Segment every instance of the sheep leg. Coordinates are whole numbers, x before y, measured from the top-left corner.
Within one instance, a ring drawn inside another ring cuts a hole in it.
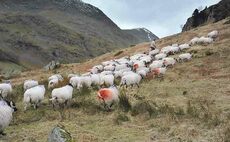
[[[137,87],[139,88],[140,87],[138,83],[136,83]]]

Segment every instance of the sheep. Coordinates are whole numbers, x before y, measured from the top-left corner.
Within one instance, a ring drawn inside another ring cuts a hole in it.
[[[69,83],[73,85],[73,87],[77,87],[77,88],[79,91],[81,87],[82,89],[82,84],[81,77],[77,76],[70,78]]]
[[[109,75],[113,74],[113,71],[104,71],[99,74],[101,75]]]
[[[209,44],[213,43],[213,39],[211,38],[202,36],[202,37],[199,38],[198,43],[199,44]]]
[[[155,40],[154,42],[153,40],[150,44],[150,50],[155,50],[156,48]]]
[[[175,59],[171,57],[166,57],[168,58],[164,58],[163,61],[164,66],[168,67],[169,66],[175,66],[173,65],[177,62],[176,61]]]
[[[101,75],[101,84],[100,82],[101,85],[110,86],[114,85],[114,76],[112,75]]]
[[[40,103],[40,102],[44,100],[45,90],[45,89],[44,85],[38,85],[40,86],[36,86],[32,88],[26,90],[24,94],[24,104],[25,104],[24,108],[25,112],[27,110],[27,106],[30,104],[33,104],[34,108],[34,109],[38,109],[37,108]]]
[[[133,65],[133,70],[136,70],[141,67],[146,67],[146,62],[142,61],[137,61],[139,62],[135,62]]]
[[[192,56],[190,53],[183,53],[185,54],[180,54],[178,58],[178,62],[184,61],[188,61],[191,60]]]
[[[104,70],[107,71],[114,71],[115,69],[115,65],[108,65],[104,67]]]
[[[108,88],[104,88],[100,89],[97,93],[97,96],[98,100],[102,102],[104,104],[104,108],[108,110],[111,110],[111,108],[113,104],[119,102],[119,92],[117,88],[113,86],[112,86]]]
[[[98,74],[92,74],[91,77],[92,85],[99,86],[101,81],[100,80],[100,75]]]
[[[63,81],[63,77],[59,74],[55,74],[51,76],[48,78],[49,81],[54,79],[58,79],[59,81]]]
[[[92,83],[91,77],[89,76],[82,76],[81,78],[81,82],[82,86],[86,86],[84,87],[90,88]]]
[[[184,44],[179,45],[179,49],[182,50],[189,49],[190,47],[190,45],[186,43]]]
[[[150,70],[152,70],[156,68],[162,67],[163,65],[163,60],[155,60],[157,61],[153,61],[150,65],[150,67],[149,65]]]
[[[213,39],[217,38],[218,34],[218,32],[219,31],[215,30],[211,32],[206,35],[210,38],[214,38]]]
[[[12,85],[9,83],[1,83],[0,86],[0,97],[5,98],[12,93]]]
[[[10,122],[12,121],[13,115],[12,115],[14,111],[17,111],[17,109],[14,102],[10,101],[11,102],[7,101],[6,101],[2,99],[0,101],[0,135],[7,135],[4,133],[4,129],[9,126]]]
[[[34,80],[25,80],[24,82],[24,86],[23,87],[25,92],[28,88],[29,89],[38,85],[38,81]]]
[[[115,70],[116,71],[118,71],[129,67],[129,64],[127,63],[125,64],[116,65]]]
[[[151,71],[155,74],[153,75],[157,75],[159,77],[163,77],[163,76],[166,72],[167,69],[163,67],[159,68],[156,68]]]
[[[160,50],[158,49],[156,49],[149,52],[150,57],[151,56],[154,56],[160,52]]]
[[[52,101],[53,108],[58,105],[60,108],[60,105],[69,105],[67,104],[71,101],[73,92],[73,86],[71,83],[67,85],[60,88],[57,88],[53,89],[51,93],[52,97],[52,98],[48,100]]]
[[[67,78],[68,76],[68,80],[69,79],[73,77],[78,76],[77,74],[68,74]]]
[[[167,55],[163,53],[158,53],[160,54],[155,55],[155,60],[160,60],[166,57]]]
[[[48,89],[49,89],[53,88],[57,86],[59,82],[59,79],[58,78],[54,78],[48,82]]]
[[[189,44],[192,45],[198,44],[199,40],[199,37],[195,37],[191,40],[190,40]]]
[[[131,71],[131,68],[127,68],[117,71],[114,72],[114,77],[117,78],[122,77],[122,74],[127,71]]]
[[[121,78],[120,86],[124,86],[125,84],[126,88],[129,86],[131,86],[136,85],[139,89],[139,84],[141,80],[142,78],[143,80],[143,76],[139,75],[141,74],[133,73],[129,73],[125,75]]]
[[[177,44],[172,44],[172,47],[176,47],[180,46],[176,43]]]

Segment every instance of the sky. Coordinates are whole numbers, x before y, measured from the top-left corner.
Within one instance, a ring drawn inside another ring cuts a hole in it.
[[[185,24],[188,17],[190,17],[195,9],[201,7],[209,6],[217,3],[221,0],[81,0],[91,4],[97,7],[101,10],[114,22],[122,29],[142,28],[142,27],[146,28],[151,31],[159,37],[163,37],[181,32],[181,25]]]

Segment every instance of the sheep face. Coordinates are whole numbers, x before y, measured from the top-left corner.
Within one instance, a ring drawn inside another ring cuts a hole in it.
[[[14,111],[18,111],[17,110],[15,103],[12,101],[6,101],[7,105],[11,107]]]

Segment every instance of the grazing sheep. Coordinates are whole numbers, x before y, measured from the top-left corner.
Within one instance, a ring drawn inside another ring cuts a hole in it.
[[[77,76],[70,78],[69,83],[73,85],[73,87],[77,87],[77,88],[79,91],[81,87],[82,89],[82,84],[81,77]]]
[[[0,97],[5,98],[12,93],[12,87],[10,83],[1,83],[0,86]]]
[[[81,78],[81,82],[82,86],[86,86],[84,87],[90,88],[92,83],[91,77],[89,76],[82,76]]]
[[[112,75],[101,75],[101,84],[100,82],[101,85],[110,86],[114,85],[114,76]]]
[[[202,37],[199,38],[198,43],[199,44],[209,44],[213,43],[213,39],[211,38],[202,36]]]
[[[52,94],[51,92],[52,98],[49,100],[52,101],[53,107],[53,108],[58,105],[58,106],[62,105],[66,105],[71,101],[73,92],[73,85],[71,84],[69,84],[60,88],[56,88],[52,90]]]
[[[190,47],[190,45],[188,44],[181,44],[180,46],[179,44],[179,49],[182,50],[189,49]]]
[[[116,64],[115,71],[118,71],[129,67],[129,64],[127,63],[123,64],[117,65]]]
[[[151,71],[154,73],[155,76],[156,74],[158,77],[163,76],[166,72],[167,69],[162,67],[160,68],[156,68]]]
[[[25,105],[24,110],[27,110],[27,106],[30,104],[33,104],[35,110],[36,109],[37,109],[38,106],[43,99],[44,101],[45,89],[44,85],[38,85],[40,86],[36,86],[32,88],[26,90],[24,94],[24,103]]]
[[[62,76],[59,74],[55,74],[51,76],[48,78],[49,81],[54,79],[58,79],[59,81],[63,81],[64,80]]]
[[[114,72],[114,77],[117,78],[122,77],[123,73],[127,71],[131,71],[131,68],[127,68],[117,71]]]
[[[176,43],[177,44],[172,44],[172,47],[176,47],[180,46]]]
[[[13,117],[12,113],[15,111],[17,111],[17,109],[14,102],[10,101],[11,102],[7,101],[6,101],[2,99],[0,99],[0,135],[7,135],[3,132],[6,127],[8,127]]]
[[[92,85],[99,86],[100,86],[100,81],[101,83],[100,79],[100,75],[98,74],[92,74],[91,77]]]
[[[206,35],[210,38],[214,38],[213,39],[217,38],[218,34],[218,32],[219,31],[215,30],[211,32]]]
[[[36,86],[38,85],[38,81],[34,80],[27,80],[25,81],[24,82],[24,91],[26,91],[26,90]]]
[[[119,92],[117,88],[113,86],[112,86],[108,88],[104,88],[100,89],[97,93],[97,96],[99,100],[100,101],[104,104],[104,108],[108,110],[111,110],[111,108],[113,104],[118,102],[119,100]]]
[[[135,85],[139,87],[139,82],[140,84],[141,79],[144,79],[142,78],[144,77],[139,74],[135,73],[128,73],[124,75],[121,79],[120,86],[124,86],[125,85],[127,89],[128,86],[132,86]]]
[[[104,67],[104,70],[107,71],[114,71],[115,69],[115,65],[108,65]]]
[[[163,65],[163,60],[155,60],[157,61],[153,61],[150,65],[150,67],[149,65],[150,70],[152,70],[156,68],[162,67]]]
[[[163,53],[158,53],[160,54],[155,55],[155,60],[161,60],[166,57],[167,57],[167,55]]]
[[[187,61],[191,60],[192,56],[190,53],[183,53],[185,54],[180,54],[178,58],[178,62]]]
[[[192,45],[198,44],[199,42],[199,38],[197,37],[195,37],[191,40],[190,40],[189,44]]]
[[[176,61],[175,59],[171,57],[166,57],[168,58],[164,58],[163,61],[164,66],[168,67],[169,66],[175,66],[173,65],[177,62]]]
[[[154,56],[160,52],[160,50],[158,49],[156,49],[149,52],[150,57],[151,56]]]
[[[53,88],[57,86],[59,82],[59,79],[58,78],[54,78],[48,82],[48,89],[49,89]]]

